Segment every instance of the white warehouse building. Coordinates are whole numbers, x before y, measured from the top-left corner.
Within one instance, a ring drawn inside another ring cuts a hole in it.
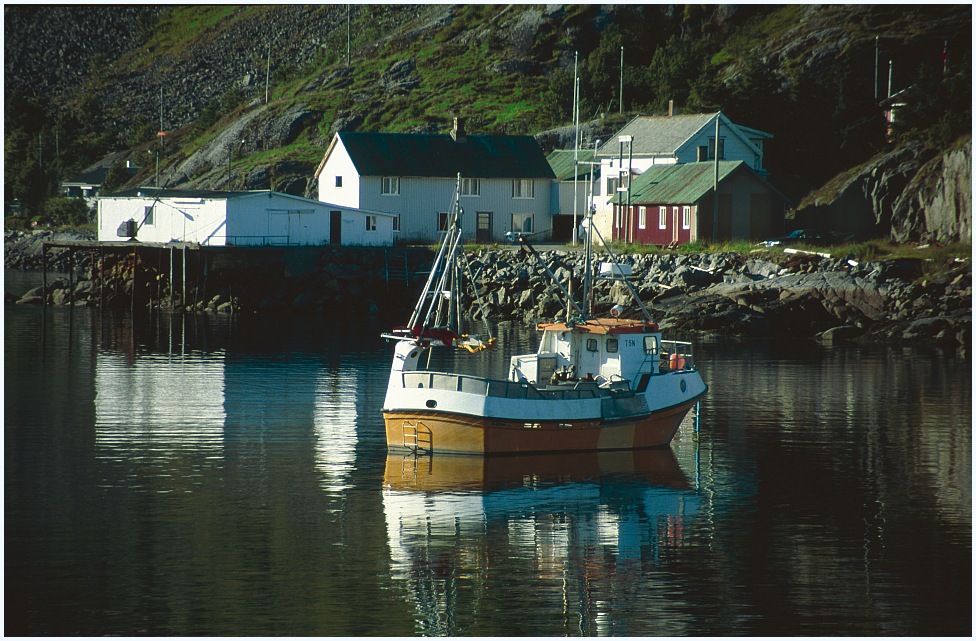
[[[98,201],[98,242],[137,240],[146,243],[194,243],[203,246],[314,246],[318,245],[389,246],[393,244],[393,216],[387,213],[367,211],[267,190],[233,192],[223,191],[165,189],[143,187],[100,197]]]

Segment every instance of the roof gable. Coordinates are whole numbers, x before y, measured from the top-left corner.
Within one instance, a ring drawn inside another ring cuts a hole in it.
[[[342,132],[337,134],[360,176],[398,176],[454,178],[460,173],[463,177],[486,178],[556,178],[536,140],[530,136],[496,136],[466,135],[466,142],[457,142],[449,135],[402,134]]]
[[[601,157],[614,157],[618,155],[619,149],[618,137],[622,135],[633,136],[633,156],[651,156],[672,155],[700,130],[713,120],[716,114],[707,114],[664,116],[637,116],[628,123],[612,138],[599,149],[597,155]]]
[[[666,116],[637,116],[628,123],[612,138],[600,148],[597,155],[601,157],[616,157],[619,153],[619,136],[626,135],[632,136],[632,156],[676,156],[684,146],[704,129],[709,128],[714,131],[715,117],[720,118],[722,130],[726,136],[730,131],[757,154],[759,151],[750,139],[772,138],[772,135],[758,130],[737,125],[720,112],[715,113]],[[624,147],[624,154],[631,153]]]

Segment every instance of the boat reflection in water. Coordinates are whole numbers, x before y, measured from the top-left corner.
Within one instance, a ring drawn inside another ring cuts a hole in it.
[[[635,594],[643,573],[658,566],[684,542],[687,527],[700,509],[700,498],[670,448],[648,450],[489,457],[447,455],[419,456],[390,451],[386,461],[383,498],[393,578],[404,581],[415,611],[418,634],[492,634],[485,614],[498,608],[498,617],[506,608],[501,599],[538,601],[563,613],[566,634],[622,633],[610,628],[612,611],[633,606],[623,594]],[[514,586],[509,577],[531,575],[533,580]],[[551,631],[551,620],[541,630]]]

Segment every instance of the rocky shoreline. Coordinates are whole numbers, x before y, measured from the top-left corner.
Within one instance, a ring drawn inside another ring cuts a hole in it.
[[[859,263],[852,260],[827,258],[814,254],[713,254],[646,254],[618,257],[618,261],[631,267],[630,284],[662,329],[671,334],[811,338],[827,341],[890,342],[956,349],[967,355],[971,344],[971,266],[968,260],[955,260],[943,266],[938,277],[925,278],[921,261],[902,260]],[[549,319],[562,313],[557,290],[548,286],[543,270],[506,251],[485,251],[472,258],[485,313],[491,319]],[[639,311],[623,283],[603,279],[596,284],[595,311],[605,313],[615,304],[624,306],[623,316],[637,317]],[[539,254],[560,282],[572,281],[573,291],[580,291],[583,256],[572,252],[550,251]],[[471,309],[474,297],[466,297],[465,305]],[[609,261],[608,255],[598,255],[596,261]]]
[[[926,271],[922,260],[887,260],[864,262],[805,254],[752,253],[642,254],[616,257],[633,272],[628,281],[662,329],[671,334],[811,338],[828,342],[889,343],[948,349],[967,357],[971,344],[972,281],[970,260],[958,258]],[[236,313],[292,313],[399,312],[410,307],[434,254],[427,248],[398,248],[388,251],[406,256],[409,281],[390,280],[390,261],[383,249],[349,248],[294,248],[284,254],[268,251],[261,260],[227,259],[210,263],[202,270],[206,278],[172,297],[163,275],[140,263],[136,303],[193,312]],[[582,289],[584,254],[564,248],[540,251],[538,260],[520,249],[481,249],[467,255],[476,287],[462,296],[462,307],[472,319],[535,321],[563,318],[566,314],[562,295],[547,274],[546,267],[562,285],[578,296]],[[92,283],[90,264],[74,265],[77,280],[70,289],[66,278],[49,282],[47,292],[36,288],[14,303],[24,304],[132,306],[131,264],[119,263],[110,268],[104,285],[113,295],[105,299]],[[5,245],[5,267],[21,269],[40,269],[40,237],[7,233]],[[623,306],[623,316],[637,317],[639,310],[621,280],[599,279],[594,286],[594,310],[606,314],[613,305]],[[65,259],[50,251],[48,270],[64,270]],[[607,254],[597,254],[594,264],[611,261]]]

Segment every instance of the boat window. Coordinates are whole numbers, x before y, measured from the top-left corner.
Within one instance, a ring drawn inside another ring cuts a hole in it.
[[[609,353],[616,353],[618,350],[618,339],[607,339],[606,344],[606,351]]]
[[[656,336],[644,336],[644,352],[649,355],[653,355],[658,353],[658,340]]]
[[[589,338],[586,342],[586,349],[591,352],[597,352],[597,340],[594,338]]]

